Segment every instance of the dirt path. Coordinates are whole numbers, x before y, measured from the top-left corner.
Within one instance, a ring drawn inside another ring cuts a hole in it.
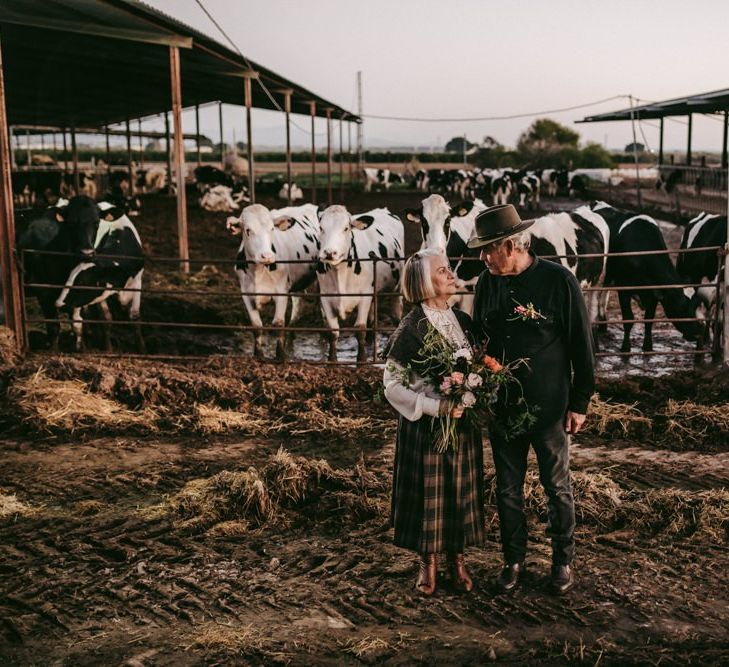
[[[153,439],[106,438],[73,444],[16,440],[0,442],[3,464],[0,486],[32,511],[0,520],[0,606],[4,639],[0,654],[5,664],[76,664],[178,665],[193,664],[350,664],[381,662],[389,664],[481,664],[488,659],[527,665],[562,660],[623,664],[627,661],[718,664],[727,658],[727,544],[694,539],[643,535],[626,530],[603,533],[587,526],[579,527],[578,588],[566,599],[553,598],[543,590],[550,558],[542,527],[534,523],[527,586],[513,596],[495,596],[487,583],[500,564],[494,508],[488,507],[490,544],[468,555],[479,587],[469,596],[454,596],[446,584],[432,600],[421,600],[413,591],[414,559],[392,546],[385,515],[354,521],[334,514],[322,521],[313,510],[291,521],[239,535],[188,534],[177,529],[163,502],[190,480],[257,464],[283,444],[310,457],[331,449],[311,442],[244,439]],[[573,448],[574,470],[607,470],[617,481],[657,487],[720,488],[729,479],[729,455],[602,447],[583,442]],[[393,443],[368,455],[367,467],[387,481]],[[353,460],[356,451],[342,457],[342,462]]]

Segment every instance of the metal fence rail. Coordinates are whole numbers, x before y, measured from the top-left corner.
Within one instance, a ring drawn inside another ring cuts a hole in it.
[[[328,326],[302,326],[286,324],[282,326],[264,325],[260,327],[250,324],[184,321],[172,321],[157,318],[146,320],[114,320],[113,327],[136,325],[159,329],[188,329],[194,331],[274,333],[278,336],[290,334],[326,334],[332,332]],[[365,327],[364,332],[372,336],[372,357],[367,363],[378,363],[378,334],[390,334],[395,327],[379,324],[379,302],[381,298],[400,296],[400,292],[389,290],[340,293],[325,293],[299,290],[285,293],[268,291],[252,292],[245,294],[251,297],[268,297],[292,296],[314,300],[329,297],[372,297],[373,323]],[[231,308],[240,308],[241,290],[193,289],[185,287],[140,288],[121,288],[117,291],[135,292],[150,295],[217,297],[231,297]],[[652,290],[676,288],[716,288],[716,303],[720,304],[722,282],[651,285],[613,286],[598,286],[582,288],[584,293]],[[707,321],[698,317],[684,317],[674,318],[662,317],[625,319],[621,317],[599,322],[609,326],[647,324],[660,326]],[[673,249],[619,253],[596,253],[578,256],[581,258],[657,255],[664,254],[672,255],[697,252],[724,252],[723,248],[717,246],[707,248]],[[624,352],[614,351],[601,351],[596,353],[598,357],[657,356],[680,356],[696,355],[697,350],[678,349],[670,350]],[[202,258],[189,260],[189,264],[234,266],[238,259]],[[60,321],[43,317],[29,317],[23,301],[23,318],[26,336],[30,325],[54,323]],[[375,285],[378,263],[402,262],[407,258],[361,257],[357,262],[372,262]],[[31,289],[62,289],[65,285],[46,283],[26,282],[21,271],[21,287]],[[714,334],[715,345],[719,341],[721,329],[721,308],[716,307],[710,324]],[[177,257],[144,257],[145,264],[179,265],[180,261]],[[71,256],[67,253],[46,251],[26,250],[21,257],[21,267],[26,255]],[[362,334],[363,328],[345,325],[337,329],[344,334]],[[277,260],[276,264],[317,264],[309,260]],[[109,324],[106,319],[84,318],[83,324]],[[150,358],[166,358],[186,355],[161,354],[135,355]],[[449,257],[452,264],[458,261],[481,261],[475,257]],[[544,259],[576,259],[577,255],[555,255],[542,257]],[[99,291],[96,286],[74,286],[73,290]],[[125,259],[121,256],[97,255],[96,258]],[[457,295],[474,296],[472,291],[458,290]],[[698,353],[706,354],[708,349]]]

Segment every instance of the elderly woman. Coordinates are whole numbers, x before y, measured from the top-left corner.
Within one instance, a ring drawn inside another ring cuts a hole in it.
[[[399,413],[393,480],[392,519],[395,545],[418,552],[420,564],[416,587],[423,595],[432,595],[436,588],[438,553],[446,553],[452,584],[458,591],[469,592],[474,585],[465,565],[464,548],[470,545],[483,544],[485,535],[483,479],[483,446],[480,430],[459,423],[459,448],[439,454],[433,446],[437,427],[434,420],[449,413],[456,419],[462,416],[464,408],[443,398],[415,372],[426,333],[433,326],[456,349],[473,346],[471,318],[464,313],[449,307],[448,298],[455,293],[455,278],[444,255],[437,250],[421,250],[413,255],[404,266],[402,289],[404,297],[415,305],[392,335],[383,353],[387,360],[384,376],[385,397]]]

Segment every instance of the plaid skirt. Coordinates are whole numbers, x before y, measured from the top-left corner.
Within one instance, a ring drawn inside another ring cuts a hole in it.
[[[435,431],[431,428],[435,419],[426,416],[414,423],[400,416],[398,427],[394,466],[391,523],[394,528],[394,544],[421,553],[462,553],[466,546],[483,544],[485,540],[485,526],[483,472],[483,444],[480,429],[462,428],[458,451],[436,452],[433,447]]]

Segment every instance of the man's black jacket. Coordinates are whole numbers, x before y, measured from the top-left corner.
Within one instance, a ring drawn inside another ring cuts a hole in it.
[[[527,357],[529,366],[515,372],[522,384],[525,399],[530,408],[537,408],[534,431],[563,419],[568,409],[585,415],[594,387],[594,358],[590,326],[582,293],[575,277],[564,266],[533,256],[533,263],[520,274],[512,276],[493,276],[486,269],[480,276],[475,292],[474,325],[479,342],[486,340],[488,354],[506,362]],[[520,315],[520,306],[528,310],[527,314]]]

